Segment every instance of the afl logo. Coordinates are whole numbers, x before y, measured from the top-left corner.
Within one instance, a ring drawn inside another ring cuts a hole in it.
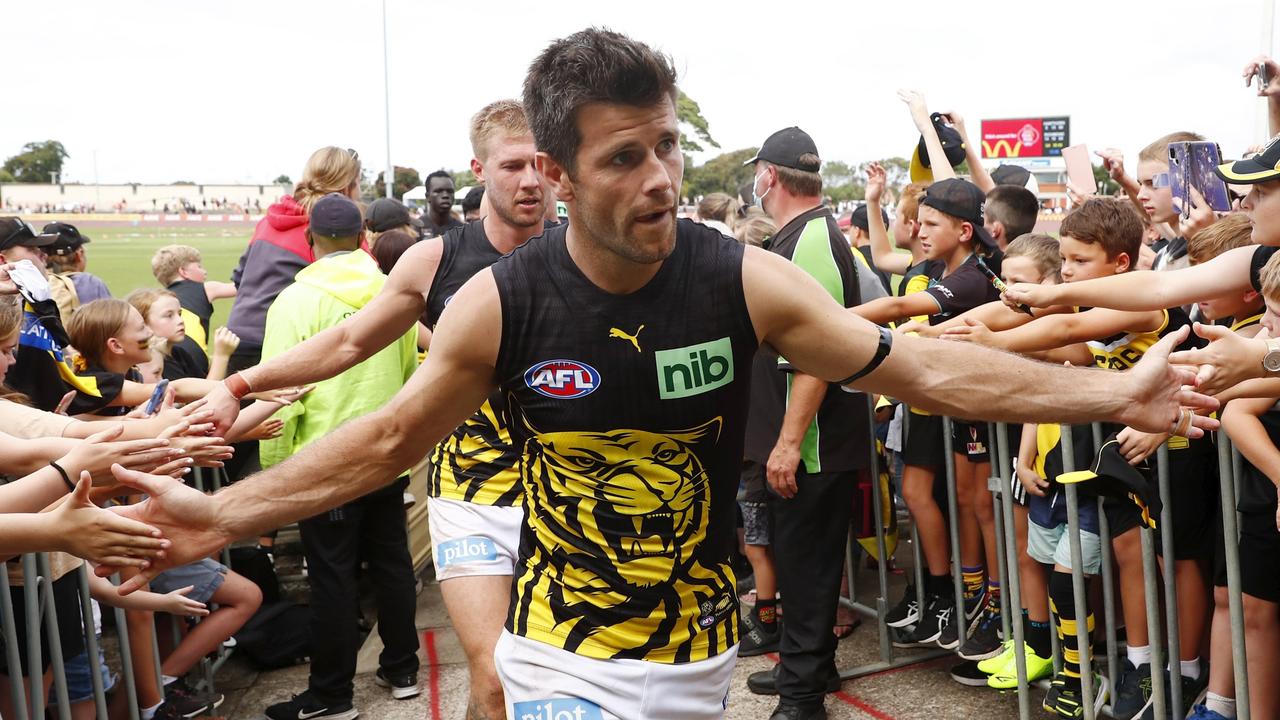
[[[571,360],[559,359],[539,363],[526,370],[525,381],[528,387],[545,396],[557,399],[573,399],[585,396],[595,391],[600,386],[601,376],[594,368],[584,363]]]

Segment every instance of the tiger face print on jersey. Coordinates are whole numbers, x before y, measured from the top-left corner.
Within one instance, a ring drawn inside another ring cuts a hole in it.
[[[432,450],[427,467],[427,491],[429,496],[493,506],[511,506],[520,504],[519,467],[520,456],[513,446],[510,435],[508,414],[500,393],[495,393],[479,409]]]
[[[605,431],[540,433],[531,428],[523,462],[524,487],[529,499],[524,542],[533,550],[516,584],[516,604],[513,615],[517,634],[550,643],[586,656],[679,662],[702,659],[723,652],[736,643],[736,604],[733,575],[728,563],[706,568],[693,555],[706,538],[710,505],[709,477],[697,452],[717,443],[723,419],[717,418],[696,427],[664,433],[627,429]]]

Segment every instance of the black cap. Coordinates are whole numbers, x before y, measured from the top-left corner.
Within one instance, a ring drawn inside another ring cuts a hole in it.
[[[1215,169],[1215,173],[1229,184],[1255,184],[1280,179],[1280,135],[1268,142],[1261,152],[1251,157],[1220,165]]]
[[[857,206],[852,212],[850,218],[851,225],[859,228],[864,231],[869,231],[869,221],[867,205],[864,203]],[[880,211],[883,224],[887,227],[889,222],[887,214],[882,207]]]
[[[90,242],[90,238],[82,234],[75,226],[68,223],[55,222],[44,225],[42,233],[48,235],[57,235],[56,241],[49,245],[46,251],[51,254],[63,256],[72,254],[85,244]]]
[[[46,234],[37,234],[31,226],[19,217],[13,216],[0,217],[0,252],[17,246],[32,247],[46,247],[57,241],[57,236]]]
[[[808,172],[819,172],[821,162],[804,164],[800,163],[800,157],[805,154],[819,155],[816,145],[810,136],[798,127],[793,126],[777,131],[768,137],[755,156],[745,162],[744,165],[750,165],[762,160],[780,166]]]
[[[992,181],[997,185],[1011,185],[1025,188],[1031,177],[1031,173],[1027,168],[1016,165],[1002,164],[993,170],[990,174]]]
[[[980,242],[990,249],[999,247],[984,227],[984,214],[985,194],[974,184],[963,179],[951,178],[932,183],[926,190],[924,196],[920,201],[921,205],[927,206],[971,224],[973,228],[973,237],[976,242]]]
[[[328,237],[350,237],[358,235],[362,229],[362,219],[360,210],[356,203],[345,195],[338,193],[329,193],[321,198],[312,206],[309,222],[309,229],[313,234]]]
[[[958,130],[946,122],[941,114],[933,113],[930,117],[933,126],[949,164],[953,167],[960,165],[966,158],[965,144]],[[924,137],[921,136],[912,155],[909,166],[909,174],[912,182],[927,182],[933,179],[931,164]]]
[[[1055,481],[1065,484],[1081,483],[1079,487],[1083,494],[1112,498],[1123,501],[1132,501],[1140,511],[1142,524],[1153,529],[1157,527],[1157,519],[1161,515],[1162,505],[1158,490],[1149,480],[1151,469],[1145,460],[1137,466],[1130,464],[1120,453],[1120,444],[1115,433],[1107,438],[1089,469],[1058,475]]]
[[[384,232],[391,229],[411,225],[411,217],[408,209],[404,204],[397,200],[389,198],[379,198],[366,207],[365,227],[372,232]]]

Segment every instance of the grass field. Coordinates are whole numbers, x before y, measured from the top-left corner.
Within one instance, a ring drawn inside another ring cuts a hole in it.
[[[159,286],[151,273],[150,261],[155,249],[168,244],[185,244],[199,249],[210,279],[230,281],[231,274],[251,237],[253,226],[248,224],[219,226],[92,224],[76,224],[92,241],[87,247],[87,270],[103,279],[116,297],[122,298],[136,288]],[[211,326],[223,325],[233,300],[218,300]]]

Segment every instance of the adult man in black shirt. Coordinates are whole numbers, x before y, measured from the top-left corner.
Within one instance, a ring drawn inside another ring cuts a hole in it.
[[[455,189],[454,182],[449,173],[443,170],[438,170],[429,174],[426,179],[427,201],[427,212],[423,219],[423,239],[442,235],[449,229],[462,226],[463,222],[452,215]]]

